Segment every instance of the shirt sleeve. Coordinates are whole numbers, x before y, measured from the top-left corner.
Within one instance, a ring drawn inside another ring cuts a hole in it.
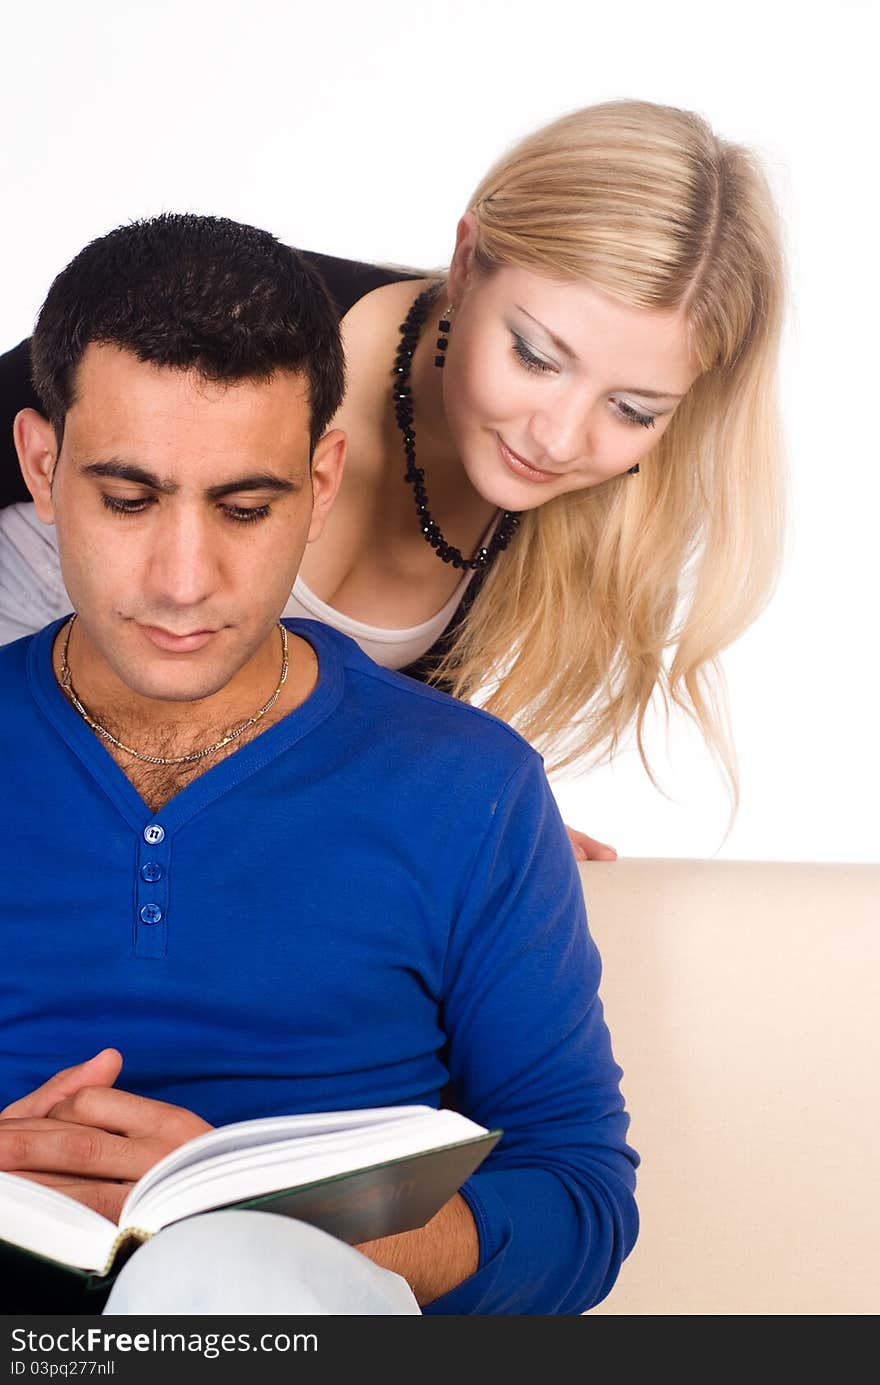
[[[481,1248],[478,1271],[424,1309],[426,1314],[578,1314],[606,1297],[637,1236],[638,1218],[634,1195],[638,1154],[625,1142],[629,1123],[598,990],[602,964],[587,923],[580,879],[572,848],[538,756],[531,751],[496,803],[449,939],[444,996],[444,1026],[456,1106],[471,1118],[504,1132],[493,1152],[461,1190],[475,1218]]]
[[[34,504],[16,504],[0,510],[0,644],[6,644],[37,631],[71,611],[72,605],[62,578],[54,526],[45,525],[38,519]]]

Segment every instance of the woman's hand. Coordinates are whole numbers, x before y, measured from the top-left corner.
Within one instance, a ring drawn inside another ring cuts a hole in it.
[[[572,843],[576,860],[580,861],[613,861],[617,859],[617,853],[616,849],[570,827],[566,827],[567,832]]]

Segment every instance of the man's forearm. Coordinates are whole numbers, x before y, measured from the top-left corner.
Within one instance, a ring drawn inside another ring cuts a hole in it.
[[[468,1204],[460,1194],[456,1194],[425,1226],[416,1230],[364,1243],[356,1247],[376,1263],[402,1276],[409,1283],[420,1306],[427,1305],[459,1284],[478,1269],[479,1245],[476,1226]]]

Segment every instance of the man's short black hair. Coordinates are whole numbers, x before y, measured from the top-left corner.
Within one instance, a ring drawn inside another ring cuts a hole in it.
[[[39,315],[30,346],[34,389],[61,442],[66,413],[76,398],[76,370],[91,342],[112,344],[158,366],[196,370],[209,381],[268,380],[278,369],[299,373],[309,382],[311,446],[324,432],[340,405],[344,389],[344,363],[337,310],[316,269],[266,231],[225,218],[183,214],[165,214],[119,227],[88,244],[54,280]]]

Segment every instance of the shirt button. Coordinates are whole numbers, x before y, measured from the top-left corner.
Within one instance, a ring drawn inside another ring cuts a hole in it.
[[[144,864],[141,869],[140,873],[143,880],[152,883],[162,879],[163,871],[161,864],[152,861]]]
[[[140,918],[145,924],[152,925],[161,922],[163,915],[162,910],[157,904],[147,904],[140,909]]]
[[[158,823],[150,823],[144,830],[143,835],[146,842],[150,844],[157,844],[162,842],[165,837],[165,832],[163,827]]]

